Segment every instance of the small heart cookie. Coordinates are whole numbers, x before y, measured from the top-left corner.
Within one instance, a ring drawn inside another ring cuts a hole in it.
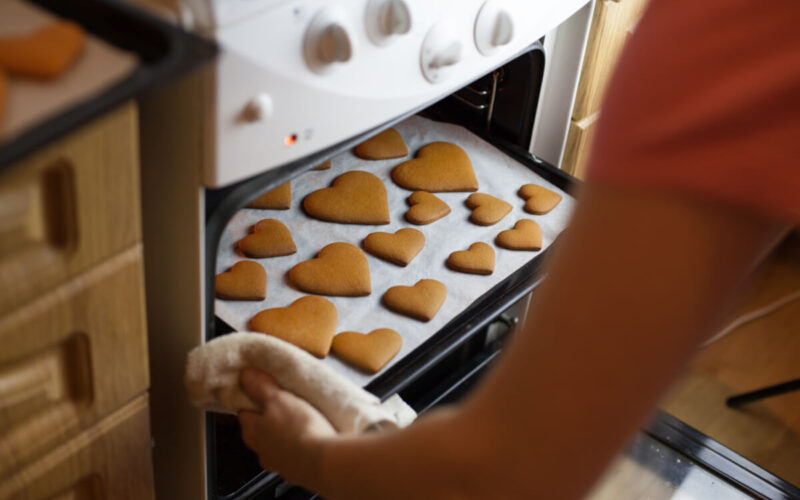
[[[389,128],[355,147],[353,152],[357,157],[368,160],[378,160],[404,157],[409,153],[401,135],[394,128]]]
[[[235,263],[230,270],[217,275],[215,279],[215,292],[217,297],[221,299],[234,300],[264,300],[266,296],[267,275],[265,270],[259,263],[245,260]]]
[[[446,286],[437,280],[429,279],[421,279],[413,286],[395,286],[388,289],[383,296],[384,303],[391,310],[422,321],[430,321],[437,313],[443,304],[447,294]]]
[[[322,170],[326,170],[331,168],[331,164],[332,164],[331,160],[326,160],[326,161],[318,165],[312,169],[317,171]]]
[[[447,261],[448,267],[456,271],[474,274],[489,275],[493,273],[495,262],[495,252],[491,246],[482,242],[476,242],[471,245],[467,251],[456,251],[450,254]]]
[[[303,201],[304,210],[311,216],[324,221],[357,224],[388,224],[390,220],[386,189],[378,177],[368,172],[358,171],[351,171],[338,176],[330,187],[311,192]]]
[[[351,364],[369,373],[377,373],[399,352],[402,345],[402,337],[394,330],[386,328],[374,330],[368,334],[363,334],[351,331],[342,332],[333,337],[332,350],[336,355]]]
[[[433,222],[449,214],[451,210],[447,204],[433,194],[423,191],[416,191],[409,196],[408,201],[410,207],[404,216],[408,221],[414,224],[421,225],[425,225]]]
[[[248,208],[285,210],[290,208],[291,202],[291,182],[287,182],[270,191],[261,195],[252,201],[247,206]]]
[[[404,162],[395,167],[391,173],[392,178],[397,185],[406,189],[434,192],[461,191],[476,191],[478,187],[478,182],[471,163],[465,151],[455,144],[444,142],[434,142],[423,147],[418,151],[415,159]]]
[[[562,199],[561,195],[541,186],[533,184],[524,184],[519,191],[519,196],[527,200],[523,209],[528,212],[537,215],[542,215],[547,213],[553,209]]]
[[[302,291],[324,295],[337,296],[363,296],[371,294],[371,285],[369,268],[366,256],[359,248],[349,243],[337,242],[325,246],[318,254],[316,258],[296,264],[289,272],[289,279]]]
[[[48,24],[37,30],[28,34],[0,37],[0,66],[11,73],[33,78],[49,79],[59,75],[76,60],[84,48],[85,40],[85,34],[82,28],[74,22],[63,20],[58,20]]]
[[[287,307],[267,309],[256,314],[251,320],[251,327],[256,331],[272,335],[297,346],[320,358],[324,358],[329,352],[338,320],[338,313],[333,303],[323,297],[307,296],[295,301]]]
[[[422,232],[413,228],[403,228],[394,233],[378,232],[372,233],[367,236],[363,243],[364,249],[369,253],[383,259],[401,266],[407,266],[422,249],[425,243],[425,238]]]
[[[472,210],[470,221],[476,224],[486,226],[492,225],[498,222],[512,210],[512,205],[496,197],[483,193],[474,193],[469,196],[466,201],[466,205]]]
[[[252,233],[239,240],[237,246],[246,256],[254,258],[264,258],[288,255],[292,254],[296,252],[296,246],[287,227],[280,221],[273,219],[263,219],[254,225]]]
[[[523,219],[516,222],[513,229],[505,230],[498,234],[495,241],[497,245],[503,248],[514,250],[531,250],[536,251],[542,249],[542,234],[540,226],[534,220]]]

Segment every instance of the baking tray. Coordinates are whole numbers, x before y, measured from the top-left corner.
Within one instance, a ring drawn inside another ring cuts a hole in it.
[[[8,166],[52,141],[127,101],[176,79],[214,58],[218,49],[213,42],[186,32],[140,9],[117,0],[28,0],[32,4],[38,6],[57,16],[72,20],[83,26],[88,33],[123,51],[131,53],[138,59],[138,63],[127,77],[97,94],[54,113],[46,119],[28,128],[0,145],[0,169]]]

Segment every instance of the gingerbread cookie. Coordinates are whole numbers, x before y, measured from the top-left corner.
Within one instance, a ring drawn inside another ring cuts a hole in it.
[[[409,153],[401,135],[394,128],[389,128],[355,147],[353,152],[357,157],[368,160],[380,160],[404,157]]]
[[[267,309],[256,314],[251,320],[251,326],[253,330],[271,335],[293,344],[320,358],[324,358],[329,352],[338,320],[338,313],[333,303],[323,297],[307,296],[295,301],[287,307]]]
[[[299,263],[290,269],[289,278],[298,288],[306,292],[335,296],[363,296],[371,294],[371,283],[368,263],[365,254],[357,247],[348,243],[339,242],[327,245],[318,254],[316,258]]]
[[[368,334],[363,334],[351,331],[342,332],[333,337],[332,349],[335,354],[347,362],[369,373],[377,373],[399,352],[402,345],[402,337],[394,330],[386,328],[374,330]]]
[[[534,221],[527,219],[522,219],[515,224],[513,229],[506,230],[499,233],[495,240],[496,244],[503,248],[514,250],[529,250],[536,251],[542,249],[542,234],[540,226]]]
[[[63,20],[56,20],[31,33],[26,34],[0,37],[0,66],[9,72],[26,77],[47,79],[57,77],[69,66],[75,61],[82,51],[85,43],[85,34],[82,28],[74,22]]]
[[[553,209],[562,199],[561,195],[541,186],[533,184],[524,184],[519,191],[519,195],[526,200],[524,208],[527,212],[537,215],[542,215],[547,213]]]
[[[386,189],[378,177],[368,172],[358,171],[349,171],[336,178],[331,187],[314,191],[305,198],[303,204],[305,211],[311,216],[324,221],[354,224],[388,224],[390,220]]]
[[[423,147],[418,151],[415,159],[404,162],[394,168],[391,173],[392,178],[396,184],[407,189],[434,192],[461,191],[476,191],[478,187],[478,182],[469,158],[464,150],[454,144],[445,142],[434,142]]]
[[[367,236],[363,243],[364,248],[367,252],[380,258],[401,266],[407,266],[422,249],[425,243],[425,238],[422,232],[413,228],[403,228],[394,233],[378,232],[372,233]]]
[[[252,233],[243,238],[237,243],[237,247],[246,255],[253,258],[264,258],[288,255],[292,254],[296,252],[296,246],[287,227],[280,221],[273,219],[263,219],[254,225]]]
[[[266,296],[267,275],[265,270],[259,263],[251,261],[240,261],[233,265],[230,270],[217,275],[215,279],[215,292],[217,297],[221,299],[236,300],[264,300]]]
[[[423,321],[430,321],[437,313],[443,304],[447,294],[446,286],[437,280],[429,279],[421,279],[413,286],[395,286],[388,289],[383,296],[383,301],[388,308],[401,314]]]
[[[331,160],[326,160],[326,161],[318,165],[311,170],[318,170],[316,171],[322,170],[326,170],[330,169],[332,164]]]
[[[450,254],[447,261],[447,266],[453,270],[466,273],[486,275],[492,274],[495,264],[495,252],[491,246],[482,242],[476,242],[471,245],[467,251],[456,251]]]
[[[512,205],[496,197],[483,193],[474,193],[469,196],[466,201],[466,205],[472,210],[470,221],[476,224],[486,226],[495,224],[512,211]]]
[[[416,191],[409,196],[408,201],[410,207],[404,216],[408,221],[414,224],[421,225],[425,225],[433,222],[445,216],[450,213],[450,209],[447,204],[433,194],[423,191]]]
[[[291,182],[287,182],[270,191],[261,195],[249,203],[246,207],[260,209],[268,209],[285,210],[290,208],[291,202]]]

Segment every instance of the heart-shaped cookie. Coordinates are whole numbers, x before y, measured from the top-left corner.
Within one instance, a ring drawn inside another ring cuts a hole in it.
[[[364,249],[369,253],[383,259],[401,266],[407,266],[422,249],[425,243],[425,238],[422,232],[413,228],[403,228],[394,233],[378,232],[372,233],[367,236],[363,243]]]
[[[467,251],[456,251],[450,254],[447,261],[447,266],[453,270],[466,273],[486,275],[492,274],[495,264],[495,252],[491,246],[482,242],[476,242],[471,245]]]
[[[325,246],[318,254],[316,258],[299,263],[290,269],[289,278],[298,288],[306,292],[334,296],[363,296],[371,294],[371,283],[368,263],[365,255],[359,248],[349,243],[337,242]]]
[[[408,201],[410,207],[404,216],[408,221],[414,224],[421,225],[425,225],[433,222],[449,214],[451,210],[447,204],[433,194],[423,191],[416,191],[409,196]]]
[[[402,345],[402,337],[394,330],[386,328],[374,330],[368,334],[363,334],[351,331],[342,332],[333,337],[332,350],[336,355],[349,363],[369,373],[377,373],[398,353]]]
[[[421,279],[413,286],[395,286],[388,289],[383,296],[384,303],[391,310],[422,321],[430,321],[437,313],[443,304],[447,294],[446,286],[437,280],[429,279]]]
[[[296,246],[287,227],[280,221],[273,219],[263,219],[254,225],[252,233],[239,240],[237,247],[246,255],[253,258],[264,258],[294,254],[296,251]]]
[[[230,270],[217,275],[215,279],[215,292],[217,297],[221,299],[234,300],[264,300],[266,296],[267,275],[265,270],[259,263],[245,260],[235,263]]]
[[[519,195],[526,200],[524,208],[527,212],[538,215],[542,215],[547,213],[553,209],[562,199],[561,195],[541,186],[533,184],[524,184],[519,191]]]
[[[406,189],[434,192],[461,191],[476,191],[479,186],[471,163],[465,151],[455,144],[444,142],[434,142],[423,147],[418,151],[415,159],[401,163],[392,170],[391,175],[395,183]]]
[[[314,191],[305,198],[303,204],[305,211],[311,216],[324,221],[357,224],[388,224],[390,220],[386,189],[378,177],[368,172],[358,171],[349,171],[336,178],[331,187]]]
[[[287,307],[267,309],[256,314],[251,320],[251,327],[256,331],[272,335],[295,345],[320,358],[326,357],[329,351],[338,320],[338,313],[333,303],[323,297],[307,296],[295,301]]]
[[[542,249],[542,234],[540,226],[534,220],[523,219],[516,222],[513,229],[505,230],[499,233],[495,241],[497,245],[503,248],[514,250],[532,250],[534,251]]]
[[[261,195],[252,201],[247,205],[249,208],[264,209],[270,209],[285,210],[290,208],[291,202],[291,182],[287,182],[270,191]]]
[[[473,223],[480,225],[487,226],[495,224],[508,214],[513,209],[512,205],[496,197],[483,193],[473,193],[466,199],[466,204],[472,211],[470,219]]]
[[[405,157],[408,153],[408,149],[401,135],[394,128],[389,128],[355,147],[354,154],[360,158],[368,160],[378,160]]]
[[[42,78],[47,79],[56,77],[75,61],[83,49],[85,41],[85,35],[83,30],[78,24],[63,20],[56,20],[33,32],[26,34],[0,37],[0,66],[10,73],[33,78]]]

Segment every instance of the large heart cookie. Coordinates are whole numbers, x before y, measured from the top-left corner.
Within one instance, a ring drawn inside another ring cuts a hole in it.
[[[215,293],[218,298],[232,300],[264,300],[266,296],[267,274],[263,267],[256,262],[250,261],[240,261],[233,265],[229,271],[217,275],[215,279]]]
[[[482,242],[476,242],[471,245],[467,251],[456,251],[450,254],[447,261],[447,265],[453,270],[466,273],[486,275],[492,274],[495,263],[495,252],[491,246]]]
[[[429,279],[418,280],[414,286],[395,286],[388,289],[384,295],[383,300],[386,306],[391,310],[422,321],[430,321],[437,313],[443,304],[447,294],[446,286],[437,280]]]
[[[369,373],[377,373],[398,353],[402,345],[402,337],[394,330],[386,328],[374,330],[368,334],[363,334],[351,331],[342,332],[333,337],[332,349],[335,354],[344,360]]]
[[[270,191],[261,195],[252,201],[247,205],[249,208],[264,209],[270,209],[285,210],[290,208],[291,202],[291,182],[287,182]]]
[[[335,296],[362,296],[371,294],[371,283],[368,263],[365,254],[357,247],[348,243],[339,242],[327,245],[321,250],[316,258],[299,263],[290,269],[289,278],[297,287],[306,292]]]
[[[78,25],[69,21],[59,20],[48,24],[37,30],[28,34],[0,37],[0,66],[11,73],[34,78],[54,78],[60,74],[75,61],[83,49],[85,41],[85,35],[83,29]]]
[[[253,232],[240,240],[237,244],[238,248],[246,255],[253,258],[263,258],[287,255],[292,254],[296,252],[296,246],[287,227],[280,221],[273,219],[263,219],[254,225]]]
[[[541,186],[533,184],[524,184],[519,191],[519,195],[526,200],[524,208],[527,212],[538,215],[542,215],[547,213],[555,207],[562,199],[561,195]]]
[[[308,195],[303,202],[304,208],[309,215],[318,219],[326,221],[356,224],[388,224],[390,220],[386,189],[378,177],[370,173],[361,171],[351,171],[343,174],[336,178],[331,187],[315,191]]]
[[[503,248],[514,250],[532,250],[534,251],[542,249],[542,234],[540,226],[534,220],[522,219],[515,224],[513,229],[506,230],[499,233],[495,241],[497,245]]]
[[[421,225],[425,225],[433,222],[449,214],[451,210],[447,204],[433,194],[423,191],[416,191],[409,196],[408,201],[410,207],[405,216],[408,221],[414,224]]]
[[[480,225],[487,226],[495,224],[508,214],[513,209],[512,205],[496,197],[483,193],[474,193],[469,196],[466,201],[466,205],[473,210],[469,219],[474,223]]]
[[[364,142],[354,148],[354,154],[360,158],[370,160],[378,160],[405,157],[408,153],[408,149],[401,135],[395,129],[391,128],[384,131]]]
[[[394,233],[378,232],[372,233],[367,236],[363,243],[364,249],[369,253],[383,259],[401,266],[407,266],[422,249],[425,243],[425,238],[422,232],[413,228],[403,228]]]
[[[444,142],[434,142],[423,147],[418,151],[415,159],[402,163],[394,168],[391,173],[392,179],[401,187],[412,190],[418,190],[434,192],[461,191],[476,191],[478,187],[478,182],[475,176],[472,165],[465,151],[455,144]]]
[[[267,309],[256,314],[251,320],[251,326],[254,330],[274,336],[293,344],[320,358],[326,357],[329,351],[338,320],[338,313],[333,303],[323,297],[306,296],[295,301],[288,307]]]

